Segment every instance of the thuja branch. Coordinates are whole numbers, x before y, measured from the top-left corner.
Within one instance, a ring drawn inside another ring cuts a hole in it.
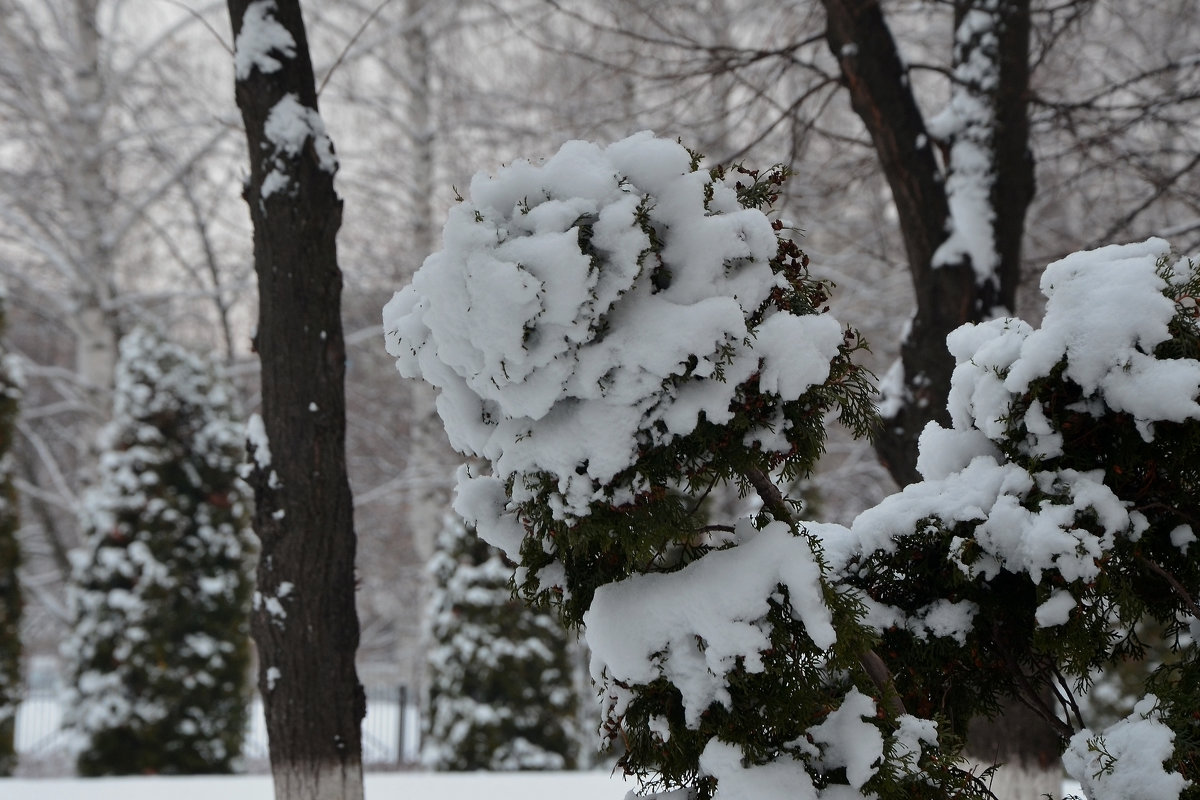
[[[796,521],[787,502],[778,488],[774,483],[760,468],[751,466],[746,471],[746,477],[762,501],[765,507],[776,519],[794,526]]]
[[[866,648],[858,657],[860,665],[879,691],[881,700],[892,715],[897,716],[907,713],[902,700],[895,686],[894,678],[882,658],[872,648]],[[798,524],[785,498],[769,476],[758,467],[751,467],[746,470],[746,478],[754,488],[768,511],[777,519],[795,528]]]

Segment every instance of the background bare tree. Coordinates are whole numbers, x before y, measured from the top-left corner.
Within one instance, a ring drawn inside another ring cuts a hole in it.
[[[619,115],[618,93],[634,97],[624,128],[650,127],[693,143],[715,160],[789,163],[797,173],[789,206],[817,266],[839,282],[847,317],[862,320],[885,368],[897,355],[893,343],[908,340],[904,386],[887,408],[898,415],[879,441],[887,461],[902,482],[913,476],[908,447],[937,403],[937,376],[913,360],[926,344],[937,349],[949,319],[930,327],[932,316],[952,313],[963,319],[1012,305],[1045,262],[1082,246],[1158,233],[1172,236],[1184,250],[1198,242],[1194,162],[1197,67],[1192,57],[1200,34],[1193,6],[1176,0],[1161,0],[1137,9],[1110,0],[1016,3],[940,2],[830,2],[767,7],[737,0],[690,3],[629,1],[599,5],[553,0],[560,13],[544,24],[516,9],[511,18],[514,34],[531,40],[553,58],[570,57],[593,67],[587,84],[593,108]],[[993,204],[1008,204],[991,222],[1002,267],[995,285],[965,281],[957,292],[975,295],[965,306],[944,293],[955,280],[924,268],[945,237],[946,203],[956,172],[954,145],[985,134],[981,127],[948,138],[946,107],[971,94],[996,103],[995,137],[984,137],[1000,156]],[[968,13],[993,9],[1008,16],[996,45],[967,39],[956,46],[954,32]],[[993,58],[1003,75],[991,98],[968,78],[981,58]],[[1029,155],[1037,172],[1028,232],[1021,231],[1021,200],[1032,192]],[[576,121],[583,132],[599,127],[597,111]],[[867,71],[890,52],[892,73]],[[924,319],[910,320],[907,310],[915,307]]]
[[[65,621],[63,586],[69,571],[68,552],[80,543],[77,517],[79,492],[91,474],[94,434],[110,415],[112,373],[118,336],[139,319],[171,320],[168,327],[180,337],[233,356],[235,333],[247,272],[237,252],[232,213],[234,136],[212,102],[218,85],[193,85],[183,66],[199,52],[211,53],[212,39],[199,20],[176,9],[150,8],[131,25],[120,5],[96,0],[0,0],[0,123],[5,143],[0,169],[0,270],[11,291],[10,347],[21,363],[28,382],[14,455],[17,481],[25,511],[20,536],[27,558],[23,579],[31,599],[24,632],[32,653],[53,652]]]

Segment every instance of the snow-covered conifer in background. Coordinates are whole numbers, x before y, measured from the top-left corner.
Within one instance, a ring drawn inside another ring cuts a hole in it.
[[[650,791],[684,789],[688,797],[912,796],[932,780],[941,791],[970,797],[982,788],[939,749],[936,723],[903,713],[854,596],[827,580],[818,526],[798,523],[771,476],[789,480],[808,474],[821,453],[829,411],[861,435],[873,421],[869,376],[852,360],[860,339],[825,312],[829,286],[808,276],[808,259],[768,214],[787,172],[709,169],[679,144],[643,133],[605,147],[571,141],[543,164],[517,162],[493,176],[476,175],[466,200],[450,212],[442,244],[384,310],[387,345],[403,375],[423,378],[439,390],[438,408],[453,446],[484,461],[486,470],[461,468],[455,509],[519,565],[515,580],[527,596],[560,603],[567,621],[583,625],[606,715],[606,733],[627,748],[620,764]],[[723,482],[759,493],[764,509],[752,519],[713,524],[701,509],[703,497]]]
[[[102,432],[98,483],[87,492],[82,518],[87,544],[76,556],[72,593],[74,632],[64,647],[74,679],[67,714],[84,743],[77,763],[81,775],[229,772],[240,753],[249,703],[250,658],[248,620],[253,552],[245,489],[236,472],[243,457],[243,425],[236,417],[232,392],[211,362],[140,328],[123,337],[116,376],[113,420]]]
[[[466,528],[457,516],[450,516],[441,529],[429,567],[434,588],[429,613],[428,697],[423,760],[437,770],[557,770],[577,768],[580,737],[576,731],[579,699],[573,684],[569,634],[551,610],[531,607],[513,596],[510,585],[513,569],[500,552]]]
[[[17,498],[13,483],[10,452],[16,430],[16,419],[21,392],[19,368],[0,346],[0,776],[10,775],[15,765],[15,715],[21,688],[21,643],[20,628],[22,597],[18,572],[21,562],[20,551],[16,536],[18,524]],[[0,294],[0,335],[5,329],[4,298]]]

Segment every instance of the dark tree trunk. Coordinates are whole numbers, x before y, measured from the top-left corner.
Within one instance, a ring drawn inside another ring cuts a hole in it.
[[[340,314],[341,277],[335,245],[343,207],[333,185],[336,163],[319,119],[313,74],[298,0],[280,0],[267,4],[227,0],[236,39],[248,25],[255,33],[238,40],[237,100],[246,127],[251,173],[244,193],[254,225],[254,254],[259,290],[259,318],[256,346],[262,363],[262,415],[270,457],[266,460],[262,440],[250,439],[256,507],[253,525],[262,543],[252,626],[259,653],[259,686],[264,700],[276,797],[280,800],[356,800],[362,799],[361,724],[366,705],[353,663],[360,636],[354,596],[355,537],[345,459],[344,346]]]
[[[877,0],[823,0],[827,15],[827,41],[839,63],[853,107],[870,134],[894,198],[918,308],[901,349],[904,385],[876,440],[876,452],[901,487],[921,479],[916,467],[918,437],[928,422],[949,423],[946,405],[954,363],[946,347],[946,335],[961,325],[1015,310],[1025,215],[1034,193],[1034,167],[1028,139],[1030,0],[1001,0],[996,4],[973,0],[956,0],[955,32],[969,13],[987,10],[991,18],[989,35],[957,36],[953,66],[985,63],[995,82],[970,81],[977,70],[967,69],[956,76],[955,92],[965,92],[989,111],[984,122],[961,126],[948,141],[935,141],[913,95],[905,67]],[[981,270],[969,252],[938,253],[953,228],[950,180],[956,168],[953,137],[963,137],[990,154],[992,169],[988,201],[994,263]],[[1030,768],[1057,762],[1059,743],[1055,732],[1014,700],[997,721],[977,721],[971,729],[972,751],[983,761],[1016,762]],[[943,150],[940,162],[934,144]]]
[[[876,440],[876,452],[901,487],[920,478],[916,471],[917,437],[929,421],[949,422],[945,408],[953,365],[945,345],[945,336],[963,323],[980,321],[1000,308],[1013,312],[1019,273],[1025,213],[1033,195],[1033,163],[1028,144],[1028,94],[1029,0],[1005,0],[999,3],[996,47],[983,55],[996,61],[999,78],[994,87],[963,87],[990,106],[994,121],[988,130],[965,131],[993,154],[994,175],[991,186],[992,232],[997,259],[991,278],[983,279],[966,253],[935,267],[935,255],[949,236],[951,211],[947,182],[953,163],[940,163],[934,145],[949,151],[954,142],[935,142],[911,90],[906,68],[877,0],[823,0],[827,15],[827,41],[839,63],[852,105],[870,134],[894,198],[916,297],[916,311],[900,352],[904,378],[902,394]],[[972,57],[981,43],[968,41],[955,49],[956,65]],[[955,7],[959,19],[972,7],[983,3],[966,1]]]
[[[19,523],[17,512],[18,499],[13,483],[12,467],[0,460],[0,778],[11,776],[16,765],[15,732],[16,710],[21,693],[21,665],[23,650],[21,635],[23,599],[19,575],[21,564],[21,551],[16,535]],[[19,387],[4,362],[0,360],[0,459],[11,453],[18,411]],[[4,308],[0,304],[0,333],[6,326]],[[0,348],[0,359],[5,355]]]

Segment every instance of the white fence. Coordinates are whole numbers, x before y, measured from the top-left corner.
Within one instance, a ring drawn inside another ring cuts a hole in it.
[[[363,763],[374,765],[415,763],[418,759],[420,722],[419,710],[404,686],[367,688],[367,713],[362,726]],[[19,755],[42,757],[71,750],[71,733],[62,728],[63,710],[61,696],[55,690],[29,690],[17,711],[15,734],[15,747]],[[261,700],[255,696],[242,755],[249,760],[265,760],[268,756],[267,735]]]

